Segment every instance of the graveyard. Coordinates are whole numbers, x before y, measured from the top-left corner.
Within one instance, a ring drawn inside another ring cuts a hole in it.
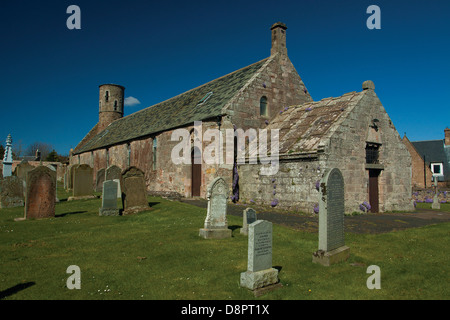
[[[271,269],[276,270],[279,284],[276,289],[257,296],[249,289],[241,286],[241,274],[248,270],[248,246],[253,226],[264,220],[250,223],[248,232],[240,232],[244,224],[242,215],[231,213],[245,210],[248,206],[233,206],[226,216],[226,224],[231,236],[220,239],[206,239],[199,234],[207,216],[207,209],[191,204],[160,197],[147,196],[148,208],[128,215],[102,216],[98,212],[102,205],[101,192],[93,192],[94,197],[77,200],[67,201],[73,194],[58,183],[54,217],[14,221],[24,216],[24,206],[2,208],[0,216],[0,245],[1,249],[0,298],[7,300],[195,300],[250,300],[395,299],[449,299],[447,241],[450,223],[433,223],[425,226],[378,233],[345,232],[345,245],[351,249],[347,260],[328,266],[312,262],[312,255],[319,247],[318,233],[272,222]],[[80,267],[81,289],[68,289],[66,268],[73,265]],[[381,289],[368,289],[366,282],[370,275],[367,267],[377,265],[381,271]],[[443,204],[438,212],[450,212],[449,203]],[[418,203],[418,208],[431,209],[431,203]],[[121,200],[117,198],[117,207],[123,209]],[[257,219],[263,217],[257,208]]]

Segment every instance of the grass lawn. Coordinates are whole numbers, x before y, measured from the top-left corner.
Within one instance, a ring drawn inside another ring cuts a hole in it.
[[[109,217],[97,216],[101,200],[62,201],[56,205],[56,218],[15,222],[14,218],[23,217],[24,208],[0,209],[0,297],[7,299],[123,299],[131,300],[148,299],[212,299],[217,300],[286,299],[449,299],[449,242],[450,224],[446,223],[408,230],[376,235],[346,234],[346,243],[350,248],[351,256],[347,262],[327,267],[312,263],[312,253],[317,250],[318,234],[297,231],[277,225],[273,225],[273,265],[280,269],[279,277],[283,287],[258,298],[239,285],[240,273],[247,270],[247,237],[240,234],[241,218],[228,215],[228,224],[233,230],[233,238],[221,240],[205,240],[197,235],[203,225],[207,210],[187,204],[149,196],[153,210],[129,216]],[[381,271],[381,290],[369,290],[365,284],[369,276],[366,272],[369,265],[378,265]],[[65,271],[69,265],[78,265],[81,271],[81,289],[67,289],[66,282],[69,276]],[[68,194],[59,189],[59,199],[67,199]]]

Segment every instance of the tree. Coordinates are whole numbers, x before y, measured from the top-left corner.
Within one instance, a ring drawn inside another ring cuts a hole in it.
[[[0,144],[0,160],[3,160],[5,150],[3,146],[3,145]]]
[[[59,157],[56,151],[53,148],[52,152],[49,153],[45,159],[45,161],[53,162],[57,162],[59,161]]]
[[[39,150],[41,155],[41,159],[46,159],[47,157],[53,149],[53,147],[49,144],[41,142],[34,142],[27,147],[25,151],[25,155],[28,156],[36,156],[36,151]]]

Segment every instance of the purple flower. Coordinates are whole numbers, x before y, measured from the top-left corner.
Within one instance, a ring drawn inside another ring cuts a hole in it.
[[[413,203],[415,208],[416,208],[417,205],[417,201],[416,203],[415,199]]]
[[[360,204],[359,207],[360,210],[364,212],[366,212],[366,208],[367,209],[363,204]]]
[[[314,209],[314,213],[317,213],[315,214],[319,213],[319,205],[317,204],[315,204],[314,207],[313,211]]]
[[[276,193],[275,189],[273,192],[273,195],[277,194]]]
[[[310,107],[309,107],[304,110],[308,112],[312,110],[312,108]]]
[[[263,87],[266,88],[266,85],[264,81],[263,83]]]
[[[286,111],[290,108],[286,107],[285,106],[284,111]]]
[[[278,199],[275,198],[271,203],[271,206],[274,207],[278,204]]]
[[[364,201],[363,204],[367,209],[368,210],[370,210],[371,209],[371,205],[366,201]]]
[[[315,187],[317,191],[319,191],[320,183],[320,182],[318,179],[315,184]]]
[[[252,199],[250,199],[251,204],[252,203],[254,203],[256,202]]]
[[[265,124],[268,125],[269,123],[269,121],[267,120],[265,120]]]
[[[426,203],[433,203],[433,199],[426,197],[425,200]]]

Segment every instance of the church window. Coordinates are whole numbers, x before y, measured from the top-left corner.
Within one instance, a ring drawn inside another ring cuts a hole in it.
[[[108,102],[109,100],[109,91],[106,91],[105,96],[105,101]]]
[[[152,169],[155,170],[156,170],[157,151],[157,140],[156,136],[153,140],[152,157]]]
[[[267,97],[263,96],[260,100],[260,115],[263,116],[268,116],[267,103]]]
[[[114,111],[117,111],[118,106],[117,101],[116,99],[114,102]]]
[[[379,149],[380,145],[375,143],[367,143],[366,148],[366,163],[369,164],[378,164],[379,162]]]

